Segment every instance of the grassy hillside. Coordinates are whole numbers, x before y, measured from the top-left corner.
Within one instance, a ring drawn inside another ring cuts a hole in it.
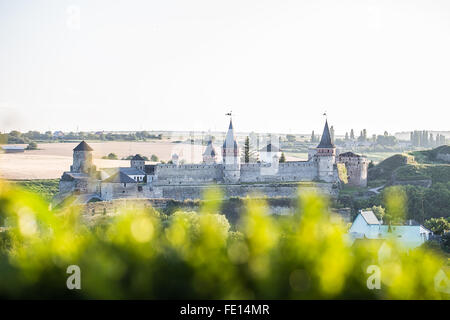
[[[440,182],[446,183],[450,181],[450,165],[433,165],[415,164],[411,164],[398,168],[395,172],[395,176],[396,180],[402,181],[417,180],[422,180],[431,179],[433,183]]]
[[[38,180],[26,180],[16,181],[17,184],[23,187],[27,190],[38,194],[47,201],[51,200],[54,195],[58,192],[58,187],[59,179],[40,179]]]
[[[407,181],[430,180],[434,183],[441,182],[446,183],[450,181],[450,165],[433,161],[438,153],[449,152],[450,146],[442,146],[432,150],[416,151],[409,154],[398,154],[388,158],[369,170],[368,174],[369,186],[379,185],[396,181]]]
[[[389,180],[391,177],[393,172],[397,169],[409,163],[414,163],[414,157],[410,155],[401,154],[397,154],[390,157],[384,160],[368,171],[368,176],[369,180]]]
[[[416,162],[426,164],[434,164],[438,163],[439,164],[443,163],[441,160],[437,159],[437,155],[440,154],[450,154],[450,145],[443,145],[434,149],[428,150],[415,151],[408,153],[413,156],[414,156]]]

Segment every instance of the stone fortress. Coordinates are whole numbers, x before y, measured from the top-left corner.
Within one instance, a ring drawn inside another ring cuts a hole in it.
[[[226,197],[245,196],[254,192],[271,197],[281,196],[288,197],[296,197],[299,188],[319,190],[330,195],[336,195],[343,176],[338,173],[338,168],[345,167],[347,184],[366,187],[368,162],[367,157],[348,152],[336,155],[336,148],[332,141],[327,121],[326,121],[319,145],[308,153],[308,160],[279,162],[279,148],[269,145],[265,149],[264,161],[253,163],[241,163],[239,147],[235,136],[231,117],[229,127],[222,148],[222,162],[217,162],[217,152],[211,139],[204,150],[202,163],[180,164],[177,155],[173,155],[171,164],[146,164],[144,159],[137,154],[130,161],[130,167],[98,169],[93,165],[91,147],[83,140],[73,151],[73,163],[68,172],[64,172],[59,182],[59,192],[55,197],[55,202],[59,202],[70,196],[75,196],[78,203],[126,198],[171,199],[180,200],[201,198],[205,189],[212,185],[220,185]]]

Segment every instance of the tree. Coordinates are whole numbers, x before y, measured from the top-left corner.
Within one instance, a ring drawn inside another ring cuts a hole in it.
[[[251,145],[249,136],[247,136],[245,140],[243,152],[243,160],[245,163],[256,162],[258,161],[258,154],[254,149],[253,151],[252,145]]]
[[[288,135],[287,133],[286,138],[288,141],[289,142],[295,142],[296,140],[296,139],[295,135],[289,134]]]
[[[26,149],[29,150],[36,150],[37,148],[37,143],[33,141],[29,143]]]
[[[441,235],[445,232],[449,230],[450,230],[450,224],[445,218],[441,217],[439,218],[431,218],[425,221],[425,227],[432,231],[433,233],[437,235]]]
[[[443,235],[442,234],[441,246],[442,250],[447,253],[449,253],[450,251],[450,232],[448,232]]]
[[[114,160],[118,160],[118,156],[114,153],[110,153],[106,156],[102,157],[102,159]]]
[[[351,129],[350,134],[350,139],[353,140],[355,139],[354,131],[355,130]]]
[[[250,141],[248,135],[245,140],[244,149],[244,161],[245,163],[249,163],[250,161]]]
[[[279,160],[279,163],[283,163],[287,161],[286,160],[284,152],[282,152]]]
[[[347,131],[345,134],[345,140],[348,141],[349,139],[349,135]]]
[[[373,206],[370,208],[365,209],[365,211],[367,211],[369,210],[373,212],[380,221],[384,220],[384,218],[386,214],[385,209],[381,206]]]
[[[157,162],[159,159],[156,155],[152,154],[150,160],[153,162]]]

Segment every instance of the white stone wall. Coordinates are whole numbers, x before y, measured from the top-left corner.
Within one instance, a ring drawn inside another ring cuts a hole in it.
[[[120,198],[137,198],[144,195],[144,190],[138,193],[138,187],[136,183],[102,183],[101,188],[101,196],[103,200],[110,200]]]
[[[293,198],[297,197],[298,192],[314,191],[334,197],[337,196],[337,189],[330,183],[312,183],[309,185],[302,185],[298,186],[294,184],[272,183],[261,184],[221,185],[220,188],[222,189],[225,198],[234,197],[244,197],[248,195],[256,195],[272,197],[289,197]],[[174,185],[172,186],[164,186],[154,187],[154,193],[162,196],[162,198],[168,198],[182,201],[188,199],[202,199],[204,192],[208,187],[208,185],[200,186],[192,186]]]
[[[70,169],[71,172],[82,172],[86,173],[90,171],[90,170],[93,166],[92,157],[92,152],[88,151],[74,151],[73,154],[73,163]]]
[[[155,167],[155,178],[153,182],[154,185],[179,184],[205,184],[215,182],[221,182],[223,179],[223,165],[219,164],[196,164],[180,165],[162,164]]]
[[[261,163],[241,164],[241,178],[240,182],[248,183],[257,182],[272,182],[295,181],[311,181],[317,178],[317,163],[313,161],[295,161],[291,162],[279,163],[275,164]]]

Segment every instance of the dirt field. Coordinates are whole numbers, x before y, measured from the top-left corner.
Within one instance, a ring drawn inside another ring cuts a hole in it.
[[[43,143],[38,145],[39,150],[33,150],[12,154],[0,153],[0,178],[15,180],[34,179],[52,179],[59,178],[64,171],[68,171],[72,162],[72,151],[78,143]],[[112,152],[116,154],[119,159],[138,153],[150,158],[153,153],[161,160],[167,161],[171,159],[172,154],[176,153],[180,156],[180,160],[185,160],[186,163],[198,163],[202,161],[202,154],[204,150],[204,146],[186,144],[182,143],[173,143],[166,141],[151,141],[149,142],[88,142],[90,146],[94,149],[94,164],[99,168],[103,168],[125,166],[129,166],[129,161],[119,160],[106,160],[101,158]],[[306,159],[307,155],[287,154],[286,157],[288,161],[293,161],[301,159]],[[220,154],[220,147],[216,145],[216,150],[219,154],[218,161],[221,161]]]
[[[0,178],[9,179],[48,179],[59,178],[63,172],[69,170],[72,160],[72,150],[78,143],[46,143],[38,145],[39,150],[25,151],[25,153],[20,153],[10,154],[0,153]],[[94,149],[94,163],[99,168],[125,166],[129,166],[129,161],[115,160],[105,160],[100,158],[112,152],[115,153],[120,159],[129,155],[138,153],[149,158],[153,153],[160,159],[166,161],[170,160],[173,153],[176,153],[187,162],[200,162],[202,159],[202,154],[204,147],[195,145],[171,143],[164,141],[150,142],[88,142],[90,146]]]

